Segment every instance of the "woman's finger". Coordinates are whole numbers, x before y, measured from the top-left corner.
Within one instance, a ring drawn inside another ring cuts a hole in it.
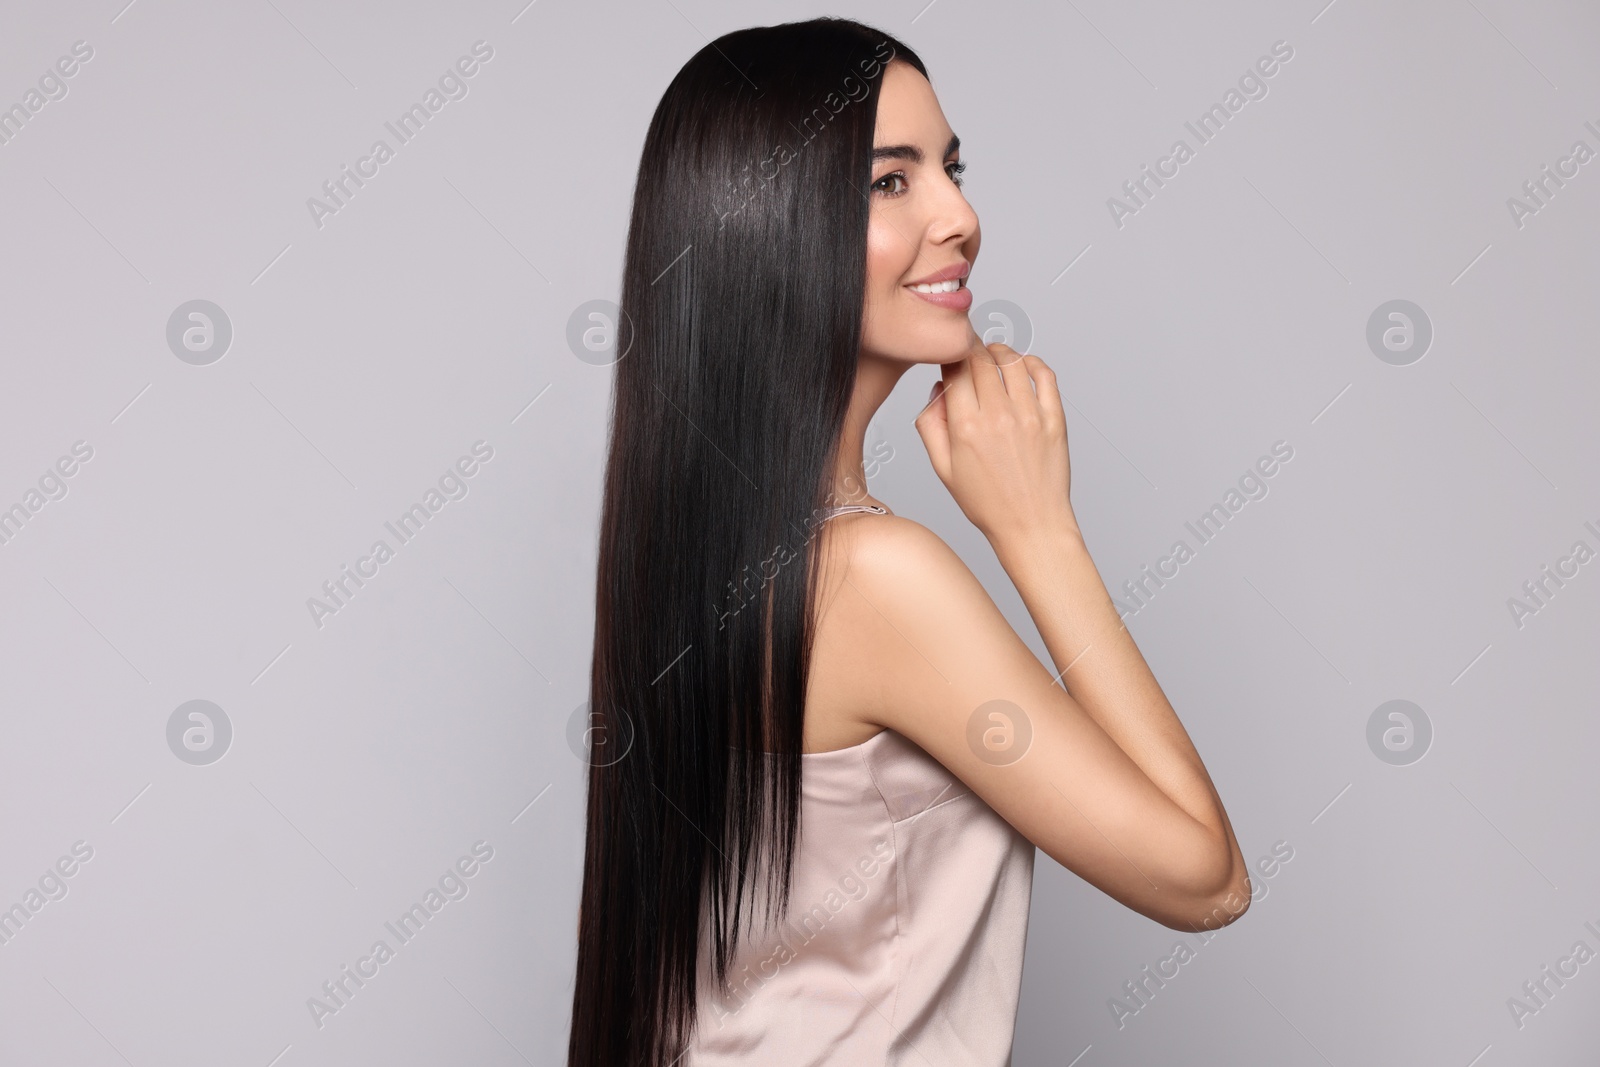
[[[1016,400],[1025,402],[1032,401],[1034,397],[1031,381],[1023,356],[1005,344],[996,343],[987,347],[999,368],[1001,377],[1007,393]]]
[[[1039,357],[1031,354],[1023,357],[1024,364],[1033,382],[1040,408],[1047,426],[1053,426],[1059,422],[1064,424],[1064,413],[1056,376],[1049,366]]]
[[[968,364],[978,408],[1001,405],[1006,402],[1006,388],[996,368],[996,358],[974,333],[973,345],[969,353]]]
[[[978,404],[974,390],[973,376],[968,358],[964,357],[941,365],[941,378],[944,386],[941,404],[945,406],[946,416],[958,418],[969,412],[977,410]],[[975,333],[971,335],[971,344],[980,345]]]
[[[929,455],[930,462],[941,481],[947,481],[950,473],[950,454],[947,406],[945,396],[947,389],[943,381],[936,381],[933,386],[932,398],[915,420],[915,426]]]

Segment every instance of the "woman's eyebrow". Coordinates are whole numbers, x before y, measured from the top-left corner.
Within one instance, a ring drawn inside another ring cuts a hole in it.
[[[924,162],[924,155],[920,148],[914,145],[890,145],[874,147],[871,158],[874,163],[887,159],[902,159],[918,165]],[[953,134],[943,154],[947,156],[954,154],[960,148],[960,138]]]

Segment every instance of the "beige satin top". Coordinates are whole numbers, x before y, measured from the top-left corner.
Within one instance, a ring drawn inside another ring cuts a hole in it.
[[[679,1064],[688,1067],[758,1064],[767,1067],[914,1065],[1006,1067],[1009,1063],[1023,964],[1035,847],[937,761],[901,734],[886,729],[860,745],[802,756],[801,824],[790,909],[783,924],[741,939],[738,956],[723,988],[713,988],[702,957],[697,1036]]]

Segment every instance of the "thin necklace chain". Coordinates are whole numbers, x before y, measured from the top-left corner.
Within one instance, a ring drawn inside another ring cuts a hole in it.
[[[883,507],[878,505],[844,505],[829,509],[829,517],[854,512],[865,512],[875,514],[886,514],[887,510]]]

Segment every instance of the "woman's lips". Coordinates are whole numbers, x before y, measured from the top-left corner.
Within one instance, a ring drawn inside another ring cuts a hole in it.
[[[923,293],[909,286],[904,287],[909,292],[921,299],[941,307],[964,312],[971,307],[973,300],[971,291],[963,285],[954,291],[946,292]]]

